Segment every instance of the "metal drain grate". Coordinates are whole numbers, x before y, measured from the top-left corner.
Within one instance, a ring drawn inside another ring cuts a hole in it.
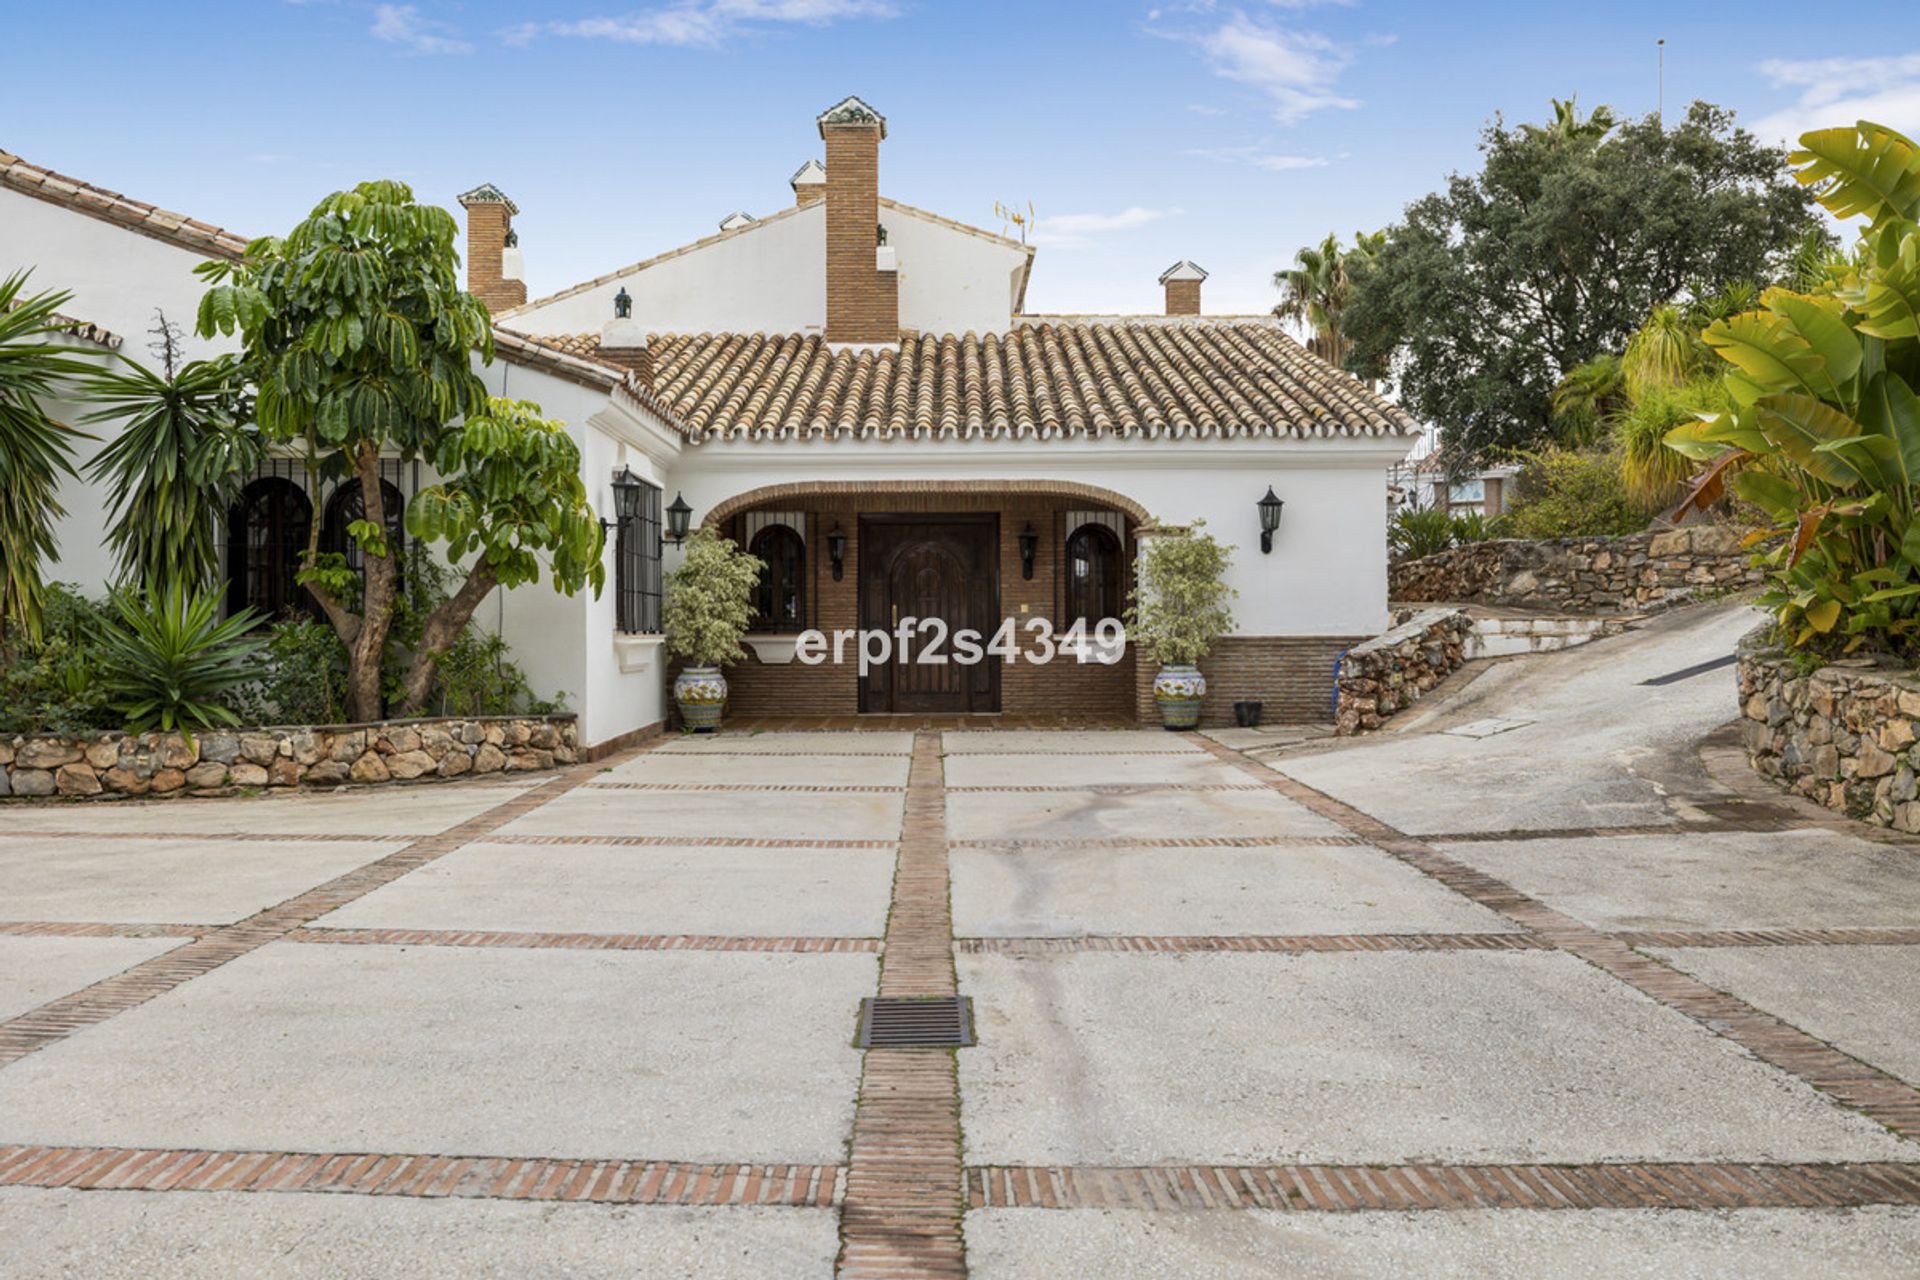
[[[880,997],[862,999],[859,1048],[967,1047],[974,1043],[970,1004],[965,997],[927,998]]]
[[[1727,656],[1698,664],[1640,682],[1642,686],[1662,686],[1678,682],[1725,667],[1734,665],[1737,660],[1736,654]]]

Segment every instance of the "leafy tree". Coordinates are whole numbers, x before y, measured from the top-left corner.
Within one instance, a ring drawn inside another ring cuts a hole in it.
[[[1821,261],[1816,286],[1804,293],[1776,287],[1761,295],[1761,307],[1709,325],[1703,338],[1723,362],[1726,411],[1674,428],[1668,443],[1708,466],[1680,511],[1712,504],[1730,487],[1773,521],[1763,559],[1773,569],[1773,586],[1761,602],[1773,608],[1784,640],[1817,656],[1866,646],[1920,658],[1920,167],[1920,146],[1890,128],[1863,121],[1854,128],[1805,133],[1791,157],[1799,178],[1836,217],[1866,220],[1853,253]]]
[[[1445,188],[1410,205],[1377,256],[1356,265],[1342,328],[1352,345],[1346,365],[1366,377],[1396,371],[1407,408],[1442,427],[1449,444],[1469,458],[1554,440],[1553,391],[1565,374],[1594,357],[1619,350],[1655,307],[1712,294],[1734,280],[1777,279],[1818,224],[1809,198],[1785,173],[1782,154],[1735,127],[1730,110],[1698,102],[1672,127],[1653,115],[1616,124],[1599,112],[1581,121],[1569,102],[1550,126],[1510,128],[1497,119],[1482,135],[1483,170],[1451,177]]]
[[[212,583],[218,575],[221,521],[260,456],[258,433],[250,428],[251,407],[240,361],[231,355],[179,365],[174,330],[161,315],[158,330],[162,370],[157,372],[123,356],[122,368],[98,372],[85,381],[86,399],[97,407],[82,420],[88,423],[124,423],[87,467],[89,479],[108,484],[109,522],[107,537],[125,581],[150,588],[175,583],[198,586]]]
[[[1205,530],[1205,522],[1197,519],[1186,533],[1157,536],[1148,541],[1142,553],[1137,585],[1132,591],[1125,622],[1134,640],[1147,646],[1161,665],[1189,666],[1200,661],[1233,626],[1232,601],[1238,593],[1223,580],[1231,558],[1229,550]]]
[[[706,526],[687,539],[684,560],[667,578],[662,622],[669,656],[683,657],[696,666],[716,666],[746,657],[739,641],[749,628],[752,616],[752,596],[765,563]]]
[[[316,521],[301,578],[348,649],[347,714],[358,721],[382,716],[380,676],[393,616],[397,574],[378,471],[382,456],[430,460],[446,481],[416,497],[406,520],[417,537],[445,539],[453,559],[473,558],[466,580],[425,632],[405,687],[404,713],[415,709],[431,687],[433,664],[489,590],[535,580],[543,553],[556,586],[567,592],[601,584],[599,529],[587,511],[573,444],[529,406],[489,402],[471,357],[492,358],[492,331],[485,306],[457,286],[456,222],[444,209],[418,203],[402,182],[374,181],[326,197],[287,237],[255,240],[238,263],[215,262],[197,269],[214,284],[200,304],[199,331],[241,334],[247,372],[257,391],[257,423],[268,441],[297,447],[311,469],[323,477],[359,479],[365,510],[346,530],[363,555],[363,581],[319,555]],[[551,506],[535,511],[537,493]]]
[[[1304,324],[1310,332],[1309,348],[1336,366],[1345,362],[1350,345],[1343,331],[1343,318],[1351,294],[1351,275],[1354,265],[1380,251],[1386,233],[1356,233],[1352,249],[1344,248],[1332,232],[1319,244],[1297,250],[1294,267],[1274,273],[1273,284],[1282,291],[1282,300],[1273,310],[1277,316]]]
[[[82,350],[56,344],[64,325],[56,312],[72,295],[52,290],[25,296],[26,272],[0,277],[0,650],[7,650],[14,635],[22,631],[30,644],[39,638],[46,591],[40,564],[57,550],[53,525],[65,513],[55,497],[61,477],[74,475],[70,457],[77,431],[50,416],[46,406],[63,383],[94,371],[92,366],[78,358]]]
[[[1514,478],[1512,500],[1500,521],[1503,535],[1533,539],[1624,535],[1640,531],[1647,526],[1647,513],[1626,491],[1620,456],[1608,450],[1571,450],[1554,447],[1524,455],[1522,468]]]

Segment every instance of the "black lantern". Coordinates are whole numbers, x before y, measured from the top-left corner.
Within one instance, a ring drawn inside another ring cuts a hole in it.
[[[1284,501],[1277,497],[1271,485],[1264,497],[1257,502],[1261,531],[1261,547],[1263,554],[1270,554],[1272,549],[1273,536],[1280,523]]]
[[[1032,580],[1039,537],[1029,522],[1018,536],[1018,543],[1022,566],[1023,579]]]
[[[666,508],[668,536],[677,547],[683,544],[688,534],[692,509],[684,500],[682,495],[677,491],[675,501]]]
[[[833,580],[840,581],[843,577],[847,537],[837,523],[827,536],[827,544]]]
[[[603,517],[599,522],[604,531],[612,531],[618,525],[639,517],[643,481],[628,467],[624,465],[613,473],[612,483],[614,498],[615,521]]]
[[[615,296],[614,301],[614,309],[615,317],[619,319],[627,319],[631,317],[632,299],[623,286]]]

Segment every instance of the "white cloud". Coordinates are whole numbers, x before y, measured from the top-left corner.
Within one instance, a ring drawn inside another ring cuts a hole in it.
[[[1775,59],[1760,64],[1759,70],[1775,87],[1800,89],[1799,101],[1751,122],[1748,127],[1764,140],[1794,142],[1800,134],[1813,129],[1851,125],[1864,118],[1911,134],[1920,133],[1920,53],[1867,58]]]
[[[1320,109],[1357,107],[1359,102],[1336,91],[1335,82],[1351,61],[1350,55],[1334,42],[1316,33],[1279,28],[1236,11],[1225,23],[1211,31],[1188,37],[1203,51],[1217,76],[1257,88],[1272,101],[1274,118],[1281,124],[1294,124]]]
[[[1085,248],[1094,237],[1107,233],[1132,230],[1179,215],[1183,210],[1176,208],[1153,208],[1132,206],[1115,213],[1080,213],[1057,215],[1038,218],[1034,225],[1031,239],[1034,244],[1055,248]]]
[[[617,17],[602,17],[542,24],[522,23],[500,33],[508,44],[526,44],[541,31],[560,36],[609,40],[623,44],[717,47],[736,35],[770,26],[799,24],[818,27],[849,19],[881,19],[895,17],[898,11],[892,0],[685,0],[668,6]]]
[[[1216,162],[1244,164],[1271,172],[1284,172],[1325,166],[1330,162],[1324,157],[1271,152],[1258,146],[1234,146],[1230,147],[1196,148],[1188,150],[1186,154]]]
[[[449,30],[446,24],[423,18],[415,6],[382,4],[375,7],[373,24],[369,32],[374,38],[401,46],[410,52],[423,55],[464,54],[472,52],[473,45],[443,33]]]

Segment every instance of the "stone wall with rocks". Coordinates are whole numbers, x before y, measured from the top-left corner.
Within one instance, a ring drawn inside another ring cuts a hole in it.
[[[1467,640],[1474,624],[1465,610],[1432,608],[1403,617],[1392,629],[1347,651],[1337,664],[1335,709],[1336,731],[1343,736],[1378,727],[1388,718],[1411,705],[1466,661]]]
[[[1915,743],[1920,720],[1920,678],[1891,660],[1849,659],[1805,673],[1780,652],[1757,644],[1757,635],[1741,648],[1738,666],[1742,738],[1752,767],[1795,793],[1856,819],[1909,832],[1920,832],[1920,746]]]
[[[1389,567],[1389,595],[1392,600],[1488,605],[1575,614],[1633,612],[1670,606],[1703,594],[1760,586],[1766,571],[1750,564],[1751,552],[1739,546],[1747,531],[1734,526],[1713,524],[1617,537],[1533,540],[1499,539],[1466,545]]]
[[[419,720],[329,727],[275,727],[201,732],[190,744],[182,735],[105,733],[85,736],[23,736],[0,740],[0,796],[50,796],[73,797],[206,794],[250,788],[293,789],[454,778],[466,775],[547,769],[577,760],[577,727],[573,716]]]

